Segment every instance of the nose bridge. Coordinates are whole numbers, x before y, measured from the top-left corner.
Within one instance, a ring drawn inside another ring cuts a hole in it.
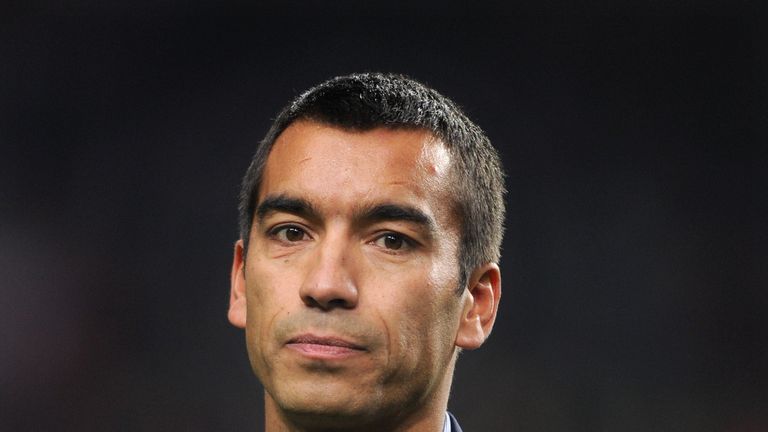
[[[342,227],[331,227],[321,237],[312,258],[311,267],[303,283],[300,294],[304,303],[308,306],[329,309],[337,307],[346,308],[352,308],[357,305],[358,297],[357,287],[354,275],[355,271],[354,244],[347,230]]]

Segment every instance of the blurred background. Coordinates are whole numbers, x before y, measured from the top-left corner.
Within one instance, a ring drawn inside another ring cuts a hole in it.
[[[508,222],[503,254],[503,298],[495,331],[484,348],[461,355],[450,406],[467,431],[768,431],[768,236],[767,231],[768,51],[765,9],[756,3],[720,1],[568,4],[551,2],[499,3],[300,1],[269,2],[176,0],[116,2],[48,1],[0,3],[0,430],[260,431],[263,420],[261,389],[248,364],[242,332],[230,326],[226,318],[238,185],[256,145],[281,107],[301,91],[332,76],[359,71],[403,72],[454,98],[487,133],[502,153],[508,174]]]

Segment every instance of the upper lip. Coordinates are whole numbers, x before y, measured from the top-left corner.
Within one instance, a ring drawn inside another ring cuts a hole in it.
[[[342,338],[334,336],[320,336],[312,334],[302,334],[291,338],[285,344],[311,344],[333,346],[348,348],[358,350],[366,350],[363,346],[357,344]]]

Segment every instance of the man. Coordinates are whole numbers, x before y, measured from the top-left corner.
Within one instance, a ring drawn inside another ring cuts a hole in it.
[[[334,430],[458,432],[461,428],[446,411],[453,371],[459,350],[478,348],[492,331],[500,296],[499,252],[503,228],[503,175],[497,153],[482,132],[447,98],[406,77],[381,74],[361,74],[334,78],[304,93],[281,112],[257,150],[243,181],[240,206],[241,239],[235,244],[228,318],[233,325],[244,329],[252,369],[265,388],[266,431],[325,431]]]

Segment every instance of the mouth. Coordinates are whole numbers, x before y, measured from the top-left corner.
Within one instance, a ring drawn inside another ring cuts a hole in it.
[[[363,353],[367,351],[364,347],[347,340],[341,338],[320,336],[309,334],[304,334],[292,338],[286,343],[286,347],[306,357],[319,360],[322,359],[328,360],[337,359],[341,359]]]

